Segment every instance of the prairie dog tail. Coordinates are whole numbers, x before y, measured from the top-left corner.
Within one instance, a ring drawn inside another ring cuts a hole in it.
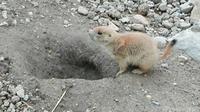
[[[178,40],[174,39],[170,41],[166,46],[162,55],[161,54],[160,60],[168,58],[171,54],[173,47],[177,42],[177,41]]]

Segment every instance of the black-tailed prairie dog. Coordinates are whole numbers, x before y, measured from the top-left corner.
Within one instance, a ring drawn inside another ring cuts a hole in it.
[[[89,33],[92,39],[93,40],[97,42],[103,43],[106,47],[106,48],[110,49],[119,65],[120,69],[116,76],[126,71],[129,64],[139,67],[139,71],[135,70],[140,74],[145,74],[150,71],[153,67],[158,61],[166,58],[171,54],[173,46],[176,44],[177,40],[174,39],[167,43],[167,44],[161,56],[160,52],[157,46],[157,42],[151,37],[145,33],[139,32],[131,32],[119,33],[115,31],[115,30],[108,26],[98,26],[100,27],[95,27],[94,29],[89,31]]]

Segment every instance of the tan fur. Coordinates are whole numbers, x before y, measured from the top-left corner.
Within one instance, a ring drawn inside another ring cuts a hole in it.
[[[157,42],[151,37],[144,33],[138,32],[133,32],[119,33],[115,31],[111,28],[107,26],[101,26],[93,28],[94,32],[98,33],[99,35],[96,40],[104,43],[108,43],[105,45],[110,49],[111,49],[119,65],[120,69],[116,76],[117,76],[122,73],[125,72],[129,64],[135,65],[138,66],[142,74],[144,74],[146,73],[153,68],[153,67],[160,59],[164,59],[168,57],[170,55],[172,48],[172,47],[169,42],[169,44],[166,47],[162,56],[160,58],[159,53],[159,51],[157,47]]]

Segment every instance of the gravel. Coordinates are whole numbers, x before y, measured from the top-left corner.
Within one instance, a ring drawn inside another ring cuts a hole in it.
[[[20,98],[24,98],[25,96],[25,92],[22,85],[18,85],[15,89],[17,94]]]
[[[23,85],[19,84],[15,84],[10,81],[9,81],[3,76],[1,76],[2,75],[1,73],[0,75],[1,78],[0,81],[0,112],[2,111],[3,112],[27,112],[23,110],[26,108],[30,108],[28,107],[27,107],[25,103],[22,102],[28,102],[30,96],[29,95],[25,95],[25,91]],[[6,57],[2,56],[0,56],[1,57],[0,64],[0,68],[3,65],[10,66],[10,59]],[[7,71],[9,72],[1,72],[4,74],[6,73],[8,75],[12,75],[14,74],[10,74],[9,71],[7,70],[1,70],[3,71]],[[6,67],[2,69],[8,69],[8,67]]]
[[[96,2],[92,2],[84,5],[84,8],[83,6],[79,6],[77,7],[78,11],[79,14],[84,15],[88,15],[88,18],[96,22],[100,25],[110,25],[107,23],[113,23],[114,20],[116,24],[120,30],[132,31],[136,31],[135,30],[144,32],[146,30],[147,33],[153,36],[163,36],[167,37],[172,36],[181,31],[191,27],[193,23],[191,22],[190,15],[194,5],[188,1],[184,0],[147,0],[141,1],[135,0],[119,1],[117,0],[111,1],[107,0],[109,1],[104,1],[101,5],[98,1]],[[149,31],[145,29],[152,29],[155,31]],[[174,28],[179,28],[177,29]]]

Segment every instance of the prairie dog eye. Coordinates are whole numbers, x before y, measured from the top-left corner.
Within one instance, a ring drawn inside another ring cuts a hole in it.
[[[99,35],[102,35],[102,32],[98,32]]]

